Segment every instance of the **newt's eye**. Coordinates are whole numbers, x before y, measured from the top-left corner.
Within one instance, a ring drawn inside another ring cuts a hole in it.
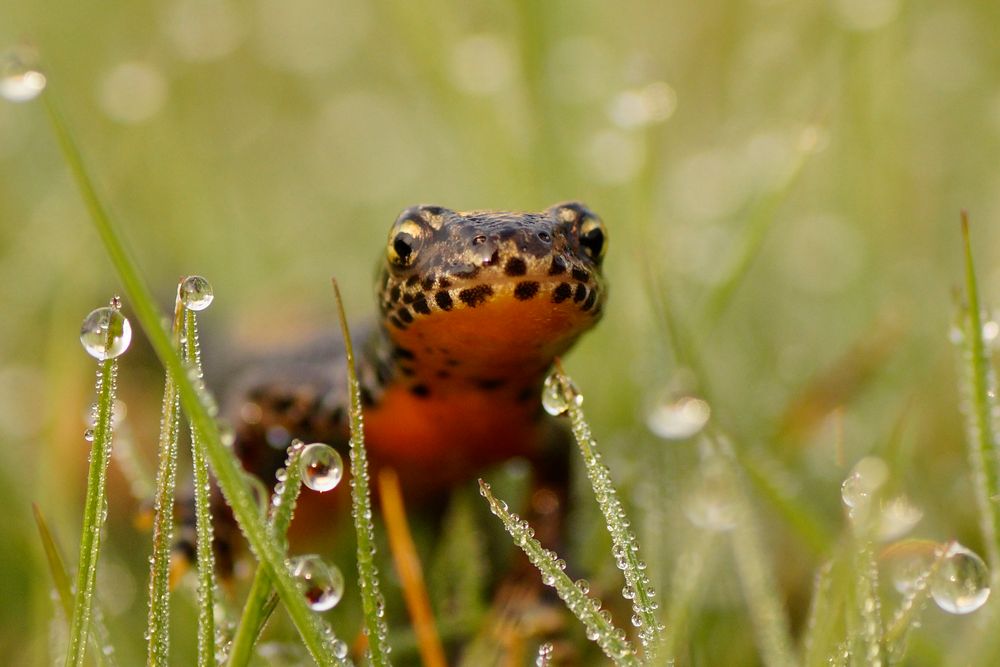
[[[600,219],[592,216],[588,216],[581,222],[579,230],[579,240],[580,244],[594,262],[599,262],[603,256],[605,252],[607,244],[607,239],[605,227]]]
[[[422,244],[425,232],[424,227],[415,221],[406,218],[393,227],[390,233],[386,250],[389,261],[396,267],[403,268],[410,266],[415,259]]]

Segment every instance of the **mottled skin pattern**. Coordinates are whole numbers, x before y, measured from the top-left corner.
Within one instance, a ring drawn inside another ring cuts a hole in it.
[[[599,269],[606,245],[606,233],[600,220],[582,204],[565,202],[539,213],[457,212],[432,205],[405,209],[393,226],[377,274],[377,296],[381,319],[371,330],[354,330],[363,395],[366,443],[372,468],[390,466],[398,472],[408,501],[434,495],[471,478],[481,469],[516,456],[531,458],[556,476],[565,475],[565,461],[552,465],[553,423],[540,412],[540,387],[555,357],[566,352],[577,338],[599,320],[607,293]],[[327,442],[347,454],[347,392],[341,343],[331,339],[249,364],[228,390],[227,415],[236,427],[235,449],[248,470],[270,481],[292,438]]]

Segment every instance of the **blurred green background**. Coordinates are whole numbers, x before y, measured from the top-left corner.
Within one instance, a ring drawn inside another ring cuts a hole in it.
[[[0,0],[0,49],[28,46],[37,52],[50,86],[151,285],[166,305],[178,276],[199,272],[213,283],[217,300],[201,321],[210,338],[262,346],[335,324],[328,278],[337,276],[356,320],[373,315],[372,268],[397,211],[418,201],[456,208],[540,209],[563,199],[582,199],[603,217],[611,234],[606,270],[612,290],[604,321],[567,360],[606,456],[629,502],[661,596],[669,600],[672,567],[693,533],[681,510],[698,457],[696,442],[658,440],[645,426],[646,411],[662,395],[700,394],[710,401],[713,419],[794,504],[802,503],[814,531],[812,543],[765,494],[755,494],[766,547],[799,632],[814,571],[843,531],[839,486],[854,461],[874,451],[890,459],[893,485],[925,513],[914,534],[936,540],[957,539],[983,554],[964,449],[953,350],[947,335],[961,278],[958,210],[969,209],[984,300],[1000,295],[996,224],[1000,217],[1000,3],[876,0],[700,2],[293,0],[54,3]],[[30,502],[38,502],[73,561],[85,478],[84,414],[91,400],[93,364],[76,341],[81,318],[120,289],[56,147],[41,104],[0,104],[0,416],[0,577],[0,654],[6,664],[42,664],[50,642],[49,580],[31,520]],[[111,626],[130,629],[122,661],[141,660],[147,537],[130,527],[128,489],[113,469],[112,525],[103,564]],[[727,549],[720,547],[712,581],[693,610],[689,664],[754,664],[753,638]],[[155,439],[160,381],[156,365],[138,340],[120,368],[132,428],[143,453]],[[913,665],[955,661],[978,622],[929,609],[911,654]],[[567,558],[598,582],[615,580],[607,549],[587,549],[594,511],[581,500],[579,542]],[[665,323],[670,319],[685,333],[680,342],[699,359],[700,374],[683,373]]]

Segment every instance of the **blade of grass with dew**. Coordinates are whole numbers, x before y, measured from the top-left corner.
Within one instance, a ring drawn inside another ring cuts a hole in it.
[[[243,667],[250,661],[254,644],[274,608],[271,578],[265,569],[259,567],[256,572],[240,618],[227,663],[228,667]],[[295,440],[289,450],[284,469],[284,480],[280,482],[271,505],[268,521],[268,527],[274,539],[283,545],[287,544],[286,534],[291,521],[301,488],[301,471],[300,462],[303,449],[301,441]]]
[[[878,572],[872,541],[865,536],[860,538],[855,544],[853,550],[855,588],[854,593],[855,611],[860,622],[857,633],[855,654],[863,665],[880,665],[885,663],[882,653],[882,630],[881,607],[878,591]]]
[[[46,557],[47,562],[64,616],[68,621],[71,617],[73,606],[72,584],[63,559],[41,511],[37,504],[32,503],[33,514]],[[109,633],[100,614],[96,610],[91,622],[90,647],[93,653],[94,664],[98,667],[112,667],[116,664],[113,658],[114,652]]]
[[[899,664],[905,656],[907,644],[911,631],[919,625],[919,619],[930,594],[930,582],[945,561],[951,545],[942,545],[935,550],[934,558],[930,565],[915,579],[907,590],[899,606],[885,629],[883,643],[889,664]]]
[[[591,597],[572,581],[564,571],[565,564],[558,560],[556,555],[543,547],[533,536],[533,529],[516,514],[509,511],[506,504],[493,495],[489,484],[479,479],[480,492],[487,501],[493,514],[499,518],[517,546],[522,549],[532,563],[541,572],[544,583],[553,587],[572,613],[584,624],[588,639],[595,642],[608,657],[617,665],[636,667],[642,664],[638,658],[633,647],[626,637],[624,631],[614,626],[609,613],[600,609],[600,600]]]
[[[198,667],[213,667],[217,664],[216,649],[215,606],[215,561],[213,543],[213,525],[211,511],[209,471],[204,444],[196,428],[192,426],[190,430],[192,451],[192,464],[195,505],[197,542],[196,546],[198,577]],[[182,339],[182,354],[196,382],[203,382],[203,372],[201,362],[196,312],[184,307],[184,335]]]
[[[998,478],[998,450],[995,417],[999,410],[996,395],[996,380],[983,338],[980,300],[972,253],[968,216],[963,211],[961,222],[965,267],[966,299],[964,318],[965,329],[962,346],[965,368],[965,396],[968,451],[982,532],[994,586],[1000,582],[1000,515],[997,504],[1000,493],[1000,482]]]
[[[350,401],[350,448],[352,511],[357,537],[357,564],[369,655],[372,665],[379,667],[390,664],[388,656],[387,629],[384,618],[384,600],[381,593],[375,557],[376,553],[366,450],[364,440],[362,406],[360,388],[356,373],[353,348],[341,297],[337,282],[333,279],[332,283],[345,349]]]
[[[147,666],[166,667],[169,663],[170,577],[170,565],[174,526],[174,498],[176,482],[179,432],[180,428],[180,406],[175,381],[171,373],[166,372],[158,445],[158,464],[154,500],[154,515],[152,537],[152,553],[150,562],[149,605],[146,636],[147,640]],[[179,347],[180,331],[183,324],[183,308],[179,295],[175,301],[175,308],[172,331],[174,345]]]
[[[646,566],[639,558],[637,541],[623,506],[611,481],[610,472],[604,463],[578,401],[571,380],[565,375],[557,360],[554,377],[566,401],[572,430],[584,460],[586,471],[612,541],[613,553],[618,567],[623,573],[626,585],[623,593],[631,602],[633,613],[632,624],[636,627],[648,661],[653,664],[664,627],[657,618],[658,604],[655,600],[655,593],[645,572]]]
[[[389,545],[399,576],[412,625],[418,640],[418,647],[424,667],[446,667],[447,663],[436,625],[425,583],[421,563],[408,524],[398,477],[394,470],[387,468],[380,471],[378,478],[382,512],[389,540]]]
[[[174,374],[183,409],[204,443],[207,457],[220,487],[255,555],[273,576],[275,587],[310,655],[321,666],[345,663],[329,650],[334,637],[324,632],[316,614],[311,610],[287,569],[283,552],[269,534],[235,456],[222,442],[217,424],[204,405],[204,392],[196,388],[162,324],[154,299],[125,248],[96,190],[68,128],[55,107],[50,86],[43,96],[50,121],[64,157],[77,184],[96,230],[132,304],[134,312],[150,343],[166,370]]]
[[[112,438],[112,405],[115,398],[117,367],[117,360],[113,358],[98,362],[97,383],[97,416],[90,455],[90,460],[77,574],[70,635],[65,665],[79,667],[83,662],[94,602],[94,592],[103,525],[107,510],[106,483],[108,465],[110,461]],[[113,330],[109,326],[108,337],[114,336]]]
[[[830,667],[848,667],[853,664],[854,654],[851,647],[851,643],[849,639],[845,639],[839,643],[824,664]]]
[[[732,547],[739,577],[749,609],[754,633],[764,664],[775,667],[795,664],[787,617],[782,604],[777,595],[777,590],[759,536],[751,503],[739,473],[738,465],[729,443],[721,440],[720,436],[714,436],[713,440],[719,460],[733,490],[733,497],[738,517],[731,535]]]
[[[825,637],[823,624],[832,618],[831,608],[833,601],[832,593],[834,580],[833,575],[834,563],[831,559],[820,565],[815,575],[809,609],[807,613],[803,632],[801,653],[802,657],[801,664],[806,666],[816,664],[815,649],[818,637]]]
[[[838,544],[833,555],[819,567],[816,575],[802,639],[802,664],[808,667],[826,665],[828,657],[845,634],[844,623],[844,612],[846,604],[846,592],[850,585],[850,574],[843,544]]]
[[[545,642],[539,646],[534,667],[550,667],[552,658],[553,646],[551,642]]]

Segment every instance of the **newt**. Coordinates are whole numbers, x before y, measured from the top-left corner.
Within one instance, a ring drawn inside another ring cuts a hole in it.
[[[392,226],[377,270],[376,293],[379,316],[376,326],[354,332],[368,456],[373,471],[388,466],[396,470],[408,501],[439,495],[486,468],[515,457],[526,457],[543,476],[566,476],[565,446],[559,453],[560,431],[540,408],[541,386],[554,361],[600,319],[608,292],[600,269],[607,247],[607,232],[601,219],[581,203],[566,202],[537,213],[490,211],[457,212],[438,206],[414,206],[403,211]],[[346,456],[348,437],[348,399],[342,341],[330,338],[250,363],[228,387],[223,413],[234,425],[234,449],[246,469],[270,485],[292,439],[326,442]]]

